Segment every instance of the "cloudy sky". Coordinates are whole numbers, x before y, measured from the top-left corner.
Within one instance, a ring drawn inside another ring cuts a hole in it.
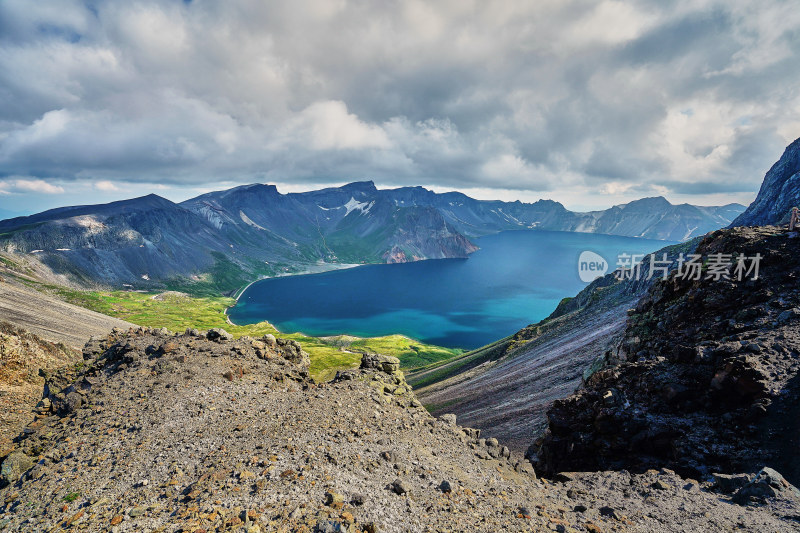
[[[662,194],[672,201],[705,204],[752,201],[766,170],[800,133],[800,17],[796,1],[698,0],[607,1],[603,0],[395,1],[308,0],[142,1],[0,0],[0,212],[29,212],[66,204],[100,202],[155,192],[175,200],[243,183],[270,182],[285,192],[372,178],[381,187],[423,185],[439,190],[457,189],[482,198],[523,199],[553,198],[577,209],[602,208],[643,196]]]

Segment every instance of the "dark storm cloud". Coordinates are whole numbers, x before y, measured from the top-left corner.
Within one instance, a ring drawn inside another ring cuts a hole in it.
[[[703,11],[697,12],[654,28],[639,38],[623,46],[618,56],[621,63],[635,65],[654,63],[670,63],[694,56],[706,63],[724,64],[736,49],[735,44],[728,37],[732,29],[732,23],[728,14],[718,9],[709,12]],[[695,53],[702,48],[703,54]]]
[[[18,184],[106,180],[197,185],[265,179],[287,183],[320,183],[372,178],[384,184],[574,192],[575,196],[640,190],[692,194],[755,191],[765,170],[800,131],[800,70],[800,13],[790,1],[756,5],[748,1],[592,2],[582,0],[531,2],[410,1],[387,4],[357,1],[301,0],[291,3],[237,2],[99,2],[6,0],[0,4],[0,177],[0,192],[20,189]]]

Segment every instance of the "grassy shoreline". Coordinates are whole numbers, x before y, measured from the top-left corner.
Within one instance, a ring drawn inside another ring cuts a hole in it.
[[[223,328],[236,337],[246,336],[257,337],[270,334],[298,341],[311,356],[311,375],[318,380],[326,380],[331,378],[337,370],[357,367],[360,362],[361,352],[377,352],[398,357],[405,369],[416,368],[460,355],[462,350],[446,348],[422,343],[401,335],[366,338],[343,335],[320,338],[297,333],[281,332],[267,321],[246,325],[237,325],[228,321],[226,310],[236,302],[234,298],[223,296],[198,296],[172,291],[158,293],[108,290],[86,291],[28,281],[30,287],[55,295],[65,301],[106,315],[149,327],[165,327],[172,331],[181,332],[188,328],[207,329],[218,327]]]

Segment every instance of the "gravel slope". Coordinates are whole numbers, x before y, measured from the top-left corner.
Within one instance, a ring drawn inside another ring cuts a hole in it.
[[[91,336],[104,336],[114,327],[127,330],[132,324],[64,302],[29,288],[8,278],[1,278],[0,283],[0,314],[4,321],[25,329],[51,342],[60,343],[79,350]]]
[[[513,356],[487,363],[429,386],[414,390],[425,405],[442,406],[432,409],[435,415],[447,412],[455,413],[463,423],[483,430],[485,434],[503,440],[513,449],[523,454],[535,437],[543,431],[546,425],[546,411],[554,400],[567,396],[580,386],[583,372],[595,358],[604,353],[624,329],[627,309],[635,304],[633,299],[629,299],[609,310],[599,313],[592,311],[569,317],[558,326],[550,329]]]
[[[173,335],[167,332],[141,329],[109,339],[109,344],[93,343],[84,351],[89,358],[81,374],[62,373],[48,378],[47,399],[39,408],[39,417],[3,464],[3,473],[11,484],[0,490],[0,531],[143,531],[184,532],[347,531],[351,532],[482,531],[726,531],[736,529],[766,532],[789,531],[800,508],[792,501],[770,500],[758,507],[743,507],[669,471],[652,471],[639,475],[603,472],[560,476],[560,483],[537,480],[529,465],[492,439],[482,439],[475,430],[458,426],[453,417],[431,418],[409,390],[394,358],[364,356],[361,369],[342,373],[333,382],[316,384],[308,378],[306,358],[296,345],[271,338],[230,340],[222,333]]]

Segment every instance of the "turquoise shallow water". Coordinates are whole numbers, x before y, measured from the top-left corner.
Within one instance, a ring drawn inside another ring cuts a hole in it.
[[[228,311],[233,323],[246,324],[267,320],[284,332],[301,332],[316,336],[347,334],[362,336],[378,336],[400,333],[421,341],[443,346],[470,349],[482,346],[510,334],[549,315],[562,298],[574,295],[587,285],[578,276],[578,258],[582,251],[589,250],[604,256],[613,271],[619,253],[637,254],[653,252],[671,243],[645,239],[580,233],[537,231],[508,231],[474,240],[481,249],[466,259],[435,260],[393,265],[371,265],[324,273],[266,279],[253,284],[241,296],[236,306]]]

